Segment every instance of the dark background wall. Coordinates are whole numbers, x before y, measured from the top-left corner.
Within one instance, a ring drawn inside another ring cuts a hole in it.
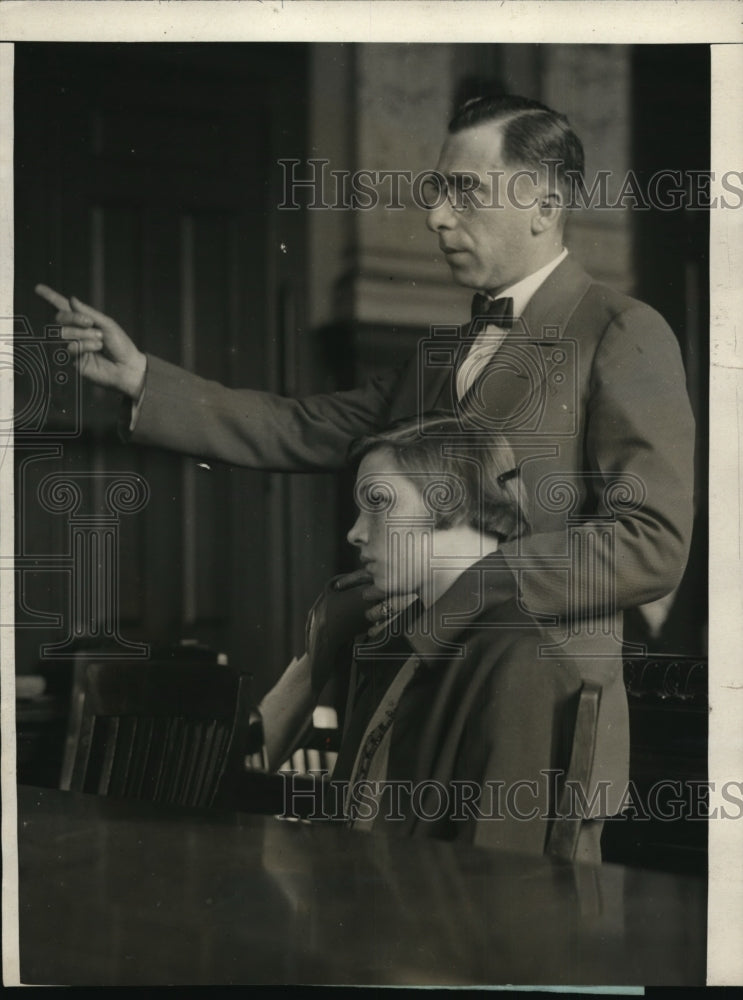
[[[695,523],[688,569],[659,636],[645,636],[639,615],[629,615],[628,628],[659,651],[677,653],[683,650],[695,656],[706,653],[707,627],[707,524],[708,518],[707,483],[709,423],[708,416],[709,314],[709,213],[699,208],[671,211],[655,207],[635,213],[633,248],[637,278],[636,295],[651,304],[664,316],[678,336],[687,373],[687,382],[697,426],[695,477]],[[645,192],[651,175],[665,169],[702,172],[710,170],[710,52],[707,46],[635,46],[632,54],[633,164]]]
[[[424,231],[422,219],[368,213],[363,218],[281,210],[281,158],[332,155],[364,168],[375,151],[397,167],[430,166],[455,99],[479,81],[564,106],[588,136],[589,164],[617,169],[628,163],[644,178],[657,169],[703,169],[709,165],[709,55],[704,46],[572,46],[114,45],[26,44],[15,47],[16,314],[27,319],[25,347],[46,351],[55,374],[54,345],[42,345],[49,312],[32,294],[37,280],[74,294],[116,317],[144,349],[229,384],[297,394],[349,384],[394,360],[448,308],[461,318],[460,300]],[[106,515],[106,485],[114,472],[134,472],[149,486],[149,502],[139,513],[118,514],[118,595],[121,639],[161,644],[196,638],[253,670],[259,694],[301,643],[303,617],[322,581],[345,564],[346,490],[334,476],[283,476],[240,470],[120,444],[115,429],[119,401],[83,385],[82,423],[75,425],[74,379],[52,387],[43,421],[16,439],[18,553],[17,670],[32,672],[48,644],[61,644],[59,657],[75,643],[105,639],[87,624],[77,635],[69,631],[75,598],[69,515],[44,509],[38,493],[42,479],[58,471],[82,485],[81,515]],[[707,216],[702,212],[627,212],[575,220],[572,249],[587,265],[659,308],[680,338],[699,427],[698,525],[690,567],[678,596],[655,618],[637,613],[628,620],[628,633],[660,651],[704,653],[706,632]],[[21,351],[16,374],[17,406],[26,413],[38,388]],[[413,226],[400,253],[402,228]]]
[[[302,244],[303,218],[298,212],[277,218],[280,193],[273,164],[281,156],[305,156],[307,55],[305,46],[28,45],[16,49],[16,313],[24,316],[39,339],[51,313],[32,293],[38,279],[113,314],[143,349],[230,385],[284,392],[307,390],[313,373],[304,365],[298,386],[288,363],[296,327],[302,335],[302,268],[286,261],[279,244]],[[19,545],[27,559],[20,585],[21,621],[17,646],[18,668],[28,671],[38,659],[40,647],[66,638],[74,571],[68,568],[33,570],[51,557],[69,555],[69,516],[42,509],[37,488],[56,469],[82,485],[84,497],[79,514],[106,515],[105,489],[113,472],[137,472],[149,486],[149,502],[142,512],[118,517],[120,583],[117,598],[122,636],[158,644],[193,638],[226,653],[234,663],[280,669],[291,646],[292,578],[298,560],[314,561],[314,541],[333,531],[332,519],[324,520],[299,554],[291,550],[294,532],[303,529],[281,477],[205,464],[156,450],[123,447],[116,432],[119,400],[85,383],[79,432],[62,440],[74,409],[74,378],[53,386],[50,410],[41,432],[17,443]],[[21,371],[15,381],[19,406],[33,390]],[[61,627],[42,627],[41,613],[62,613]],[[76,640],[103,641],[108,637],[86,627]],[[64,442],[59,458],[38,451],[53,441]],[[314,484],[305,478],[301,499],[311,508]]]

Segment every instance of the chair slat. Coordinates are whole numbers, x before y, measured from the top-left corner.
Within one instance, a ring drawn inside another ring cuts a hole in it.
[[[106,794],[101,789],[101,777],[107,744],[110,740],[113,731],[110,718],[96,718],[93,722],[90,732],[90,737],[86,755],[87,759],[86,770],[83,776],[83,791],[95,794]]]
[[[187,750],[184,762],[183,784],[180,799],[180,804],[187,805],[192,805],[193,785],[199,757],[202,752],[202,748],[204,728],[204,724],[201,720],[187,723]]]
[[[225,774],[242,765],[240,747],[244,745],[249,713],[248,680],[227,667],[210,662],[169,662],[152,663],[98,660],[76,664],[75,672],[76,696],[65,761],[65,779],[72,789],[179,804],[212,804]],[[224,788],[238,788],[233,775]]]
[[[117,716],[118,722],[117,729],[116,750],[107,794],[116,797],[125,797],[127,789],[131,759],[136,733],[136,719],[128,717],[121,718]]]
[[[217,726],[216,720],[212,720],[205,724],[203,735],[203,740],[201,753],[200,753],[193,784],[193,801],[194,805],[201,805],[206,788],[207,768]]]
[[[224,726],[218,724],[213,736],[205,787],[202,794],[202,804],[211,805],[215,796],[223,770],[229,739],[229,735]]]
[[[141,787],[140,795],[142,799],[150,801],[157,799],[158,790],[162,774],[163,756],[166,744],[168,720],[156,718],[152,720],[152,729],[150,739],[150,748]]]
[[[174,737],[170,752],[165,761],[165,765],[167,774],[164,800],[170,804],[176,804],[181,782],[181,766],[185,745],[185,724],[183,719],[179,717],[174,720]]]
[[[160,761],[159,762],[158,773],[154,797],[156,801],[166,801],[167,793],[171,779],[171,774],[168,768],[168,762],[172,754],[177,734],[177,720],[168,718],[165,722],[165,739]]]
[[[120,721],[118,717],[112,717],[108,722],[108,733],[104,748],[101,770],[98,785],[98,793],[104,795],[109,794],[109,790],[114,761],[118,745],[119,725]]]
[[[133,747],[130,771],[130,779],[128,793],[131,798],[142,798],[142,787],[148,761],[152,731],[153,719],[147,715],[136,719],[136,734]]]

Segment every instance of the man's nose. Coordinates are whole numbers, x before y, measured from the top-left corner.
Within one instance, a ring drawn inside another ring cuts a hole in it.
[[[457,217],[450,203],[448,198],[444,197],[439,204],[427,210],[426,220],[426,224],[430,231],[435,232],[446,229],[452,229],[456,224]]]

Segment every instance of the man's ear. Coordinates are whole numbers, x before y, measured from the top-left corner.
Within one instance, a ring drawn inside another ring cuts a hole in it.
[[[538,202],[532,220],[532,231],[536,234],[545,232],[556,227],[561,224],[563,211],[561,196],[556,192],[549,192],[543,191],[539,196]]]

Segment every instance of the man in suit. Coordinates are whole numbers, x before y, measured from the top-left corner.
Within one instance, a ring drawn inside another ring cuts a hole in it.
[[[692,523],[693,423],[678,342],[662,318],[652,308],[595,282],[562,246],[572,180],[583,174],[583,147],[564,116],[523,97],[480,98],[465,105],[452,120],[435,173],[425,188],[428,228],[435,234],[456,281],[476,291],[473,320],[460,340],[432,336],[405,368],[350,391],[294,400],[252,390],[231,390],[142,353],[114,321],[73,298],[69,301],[42,287],[38,291],[58,308],[64,336],[78,338],[82,373],[135,401],[124,428],[130,439],[255,468],[285,471],[330,469],[343,467],[350,442],[399,418],[441,407],[458,412],[470,434],[485,428],[501,430],[513,448],[531,505],[531,535],[503,545],[498,552],[503,601],[517,598],[553,632],[554,643],[543,654],[578,656],[584,678],[599,682],[602,692],[592,790],[604,790],[590,808],[590,816],[611,815],[620,806],[628,773],[628,721],[621,666],[622,610],[655,600],[675,588],[686,564]]]

